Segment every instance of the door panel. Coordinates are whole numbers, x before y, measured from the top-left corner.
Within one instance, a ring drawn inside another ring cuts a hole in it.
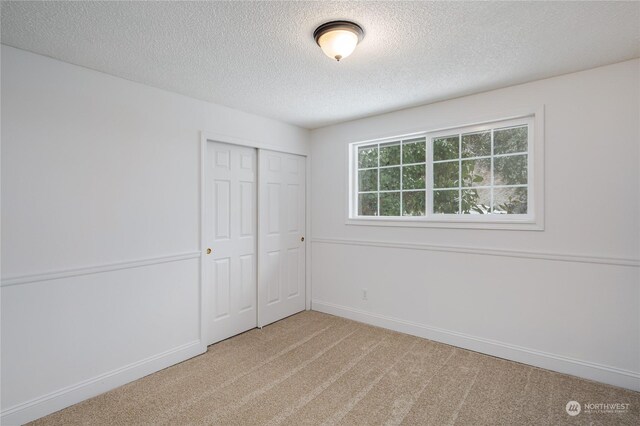
[[[213,284],[215,287],[214,299],[215,303],[215,320],[229,316],[230,296],[230,258],[224,258],[212,261],[215,269]]]
[[[301,311],[305,309],[305,244],[303,240],[305,227],[305,205],[306,199],[305,180],[305,157],[265,150],[259,150],[259,199],[260,203],[259,222],[259,241],[258,258],[260,267],[258,285],[258,325],[263,326]]]
[[[216,225],[215,226],[215,241],[230,239],[230,184],[229,180],[215,180],[215,192],[214,196]]]
[[[203,295],[206,300],[208,316],[207,323],[208,345],[256,327],[257,321],[257,278],[256,274],[257,214],[257,154],[255,149],[208,141],[205,177],[205,231],[206,245],[213,251],[204,257],[205,267]]]
[[[298,285],[299,279],[299,265],[300,267],[299,254],[300,251],[297,247],[292,249],[288,249],[288,257],[287,262],[288,274],[287,280],[289,285],[288,290],[289,290],[288,295],[289,298],[294,297],[298,295],[300,290]]]

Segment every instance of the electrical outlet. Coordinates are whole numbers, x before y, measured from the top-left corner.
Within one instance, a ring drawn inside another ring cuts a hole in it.
[[[365,288],[363,288],[362,291],[362,300],[367,301],[368,299],[368,290]]]

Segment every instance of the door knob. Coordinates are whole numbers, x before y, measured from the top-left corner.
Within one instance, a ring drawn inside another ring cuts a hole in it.
[[[212,250],[211,248],[207,248],[206,251],[207,254],[211,254]]]
[[[301,242],[304,242],[305,238],[303,237],[301,237]]]

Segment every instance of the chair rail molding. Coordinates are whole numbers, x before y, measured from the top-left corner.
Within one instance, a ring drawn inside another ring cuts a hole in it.
[[[415,243],[392,242],[368,240],[342,239],[328,238],[319,238],[313,237],[312,244],[336,244],[345,245],[403,249],[461,253],[479,255],[511,257],[530,259],[538,259],[554,261],[585,263],[600,264],[629,267],[640,267],[640,259],[598,256],[567,253],[537,252],[520,250],[505,250],[486,247],[474,247],[456,246]]]
[[[73,268],[66,268],[34,274],[20,275],[2,278],[0,286],[5,287],[59,279],[71,277],[95,274],[127,269],[143,267],[165,263],[174,262],[198,258],[200,257],[200,251],[191,251],[162,256],[144,258],[135,260],[116,262],[90,266]]]

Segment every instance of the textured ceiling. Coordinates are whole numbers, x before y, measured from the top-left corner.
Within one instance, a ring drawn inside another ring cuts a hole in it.
[[[366,116],[640,57],[640,2],[506,2],[103,2],[1,2],[1,39],[2,43],[175,92],[306,127],[313,128]],[[320,23],[337,19],[353,20],[365,28],[365,39],[351,56],[338,64],[326,57],[314,43],[311,33]]]

